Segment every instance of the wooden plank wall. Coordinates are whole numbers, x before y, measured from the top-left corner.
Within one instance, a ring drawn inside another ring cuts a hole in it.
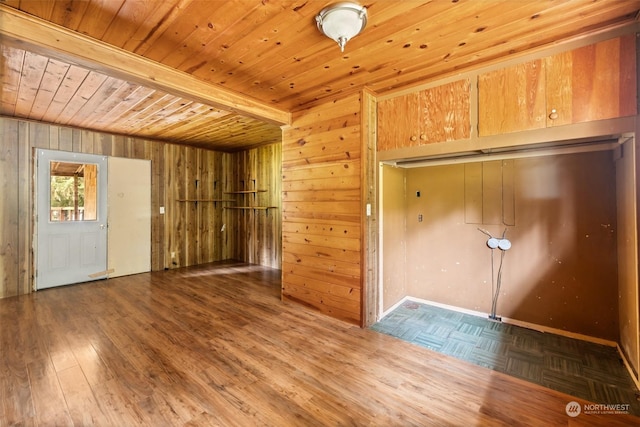
[[[230,258],[232,253],[226,233],[221,226],[234,227],[230,224],[233,219],[224,209],[224,203],[215,201],[223,198],[225,187],[233,178],[230,163],[232,159],[231,154],[205,150],[179,145],[165,144],[164,164],[166,193],[164,232],[166,238],[167,250],[165,267],[172,268],[187,266],[216,261]]]
[[[29,293],[32,287],[32,236],[33,232],[32,183],[32,148],[41,148],[129,158],[147,159],[152,161],[152,271],[236,258],[239,252],[238,245],[249,243],[255,247],[242,248],[244,252],[252,255],[248,259],[278,268],[280,256],[280,217],[275,209],[264,222],[256,221],[256,227],[251,229],[252,240],[240,233],[231,236],[221,230],[224,223],[226,230],[242,230],[234,223],[236,217],[223,209],[222,202],[186,202],[179,199],[204,199],[223,198],[223,192],[233,189],[239,169],[232,165],[239,159],[250,159],[244,170],[256,167],[258,179],[266,182],[274,191],[269,193],[268,203],[276,205],[279,200],[280,144],[233,154],[210,151],[191,147],[112,135],[71,128],[5,118],[0,118],[0,172],[2,191],[0,202],[0,298]],[[160,206],[165,206],[165,215],[159,215]]]
[[[29,186],[24,184],[29,180],[30,149],[24,149],[30,146],[18,139],[20,127],[24,134],[25,125],[13,120],[9,121],[1,120],[0,125],[0,173],[2,193],[0,200],[0,296],[14,296],[29,292],[30,276],[31,272],[29,263],[30,255],[29,235],[31,234],[31,223],[27,215],[31,208],[31,202]]]
[[[282,153],[283,192],[282,239],[283,298],[304,304],[334,317],[359,325],[362,320],[361,298],[362,292],[361,251],[361,218],[362,214],[361,169],[361,108],[359,94],[333,101],[294,114],[292,125],[284,130]]]
[[[233,153],[232,159],[234,181],[228,183],[227,191],[267,190],[263,192],[243,194],[227,194],[226,198],[235,198],[236,202],[227,206],[239,207],[244,206],[269,207],[269,209],[227,209],[233,219],[233,228],[228,228],[228,233],[233,241],[233,258],[245,262],[281,269],[282,261],[281,217],[282,211],[282,184],[281,169],[282,143],[277,143]]]

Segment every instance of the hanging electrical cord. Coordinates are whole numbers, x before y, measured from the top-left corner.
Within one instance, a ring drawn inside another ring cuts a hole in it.
[[[511,246],[511,242],[505,238],[507,230],[505,227],[501,239],[495,238],[487,231],[478,227],[478,230],[489,237],[489,238],[486,244],[491,250],[491,269],[492,291],[492,302],[491,311],[489,318],[493,320],[501,321],[501,318],[496,315],[498,298],[500,294],[502,271],[505,253]],[[501,250],[501,254],[499,267],[497,275],[497,280],[494,280],[495,275],[494,270],[494,251],[497,247]],[[494,287],[494,282],[495,284],[495,290]]]

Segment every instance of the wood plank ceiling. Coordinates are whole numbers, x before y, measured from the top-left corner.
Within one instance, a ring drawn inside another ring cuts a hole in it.
[[[315,28],[315,15],[333,0],[231,0],[209,1],[187,0],[99,0],[73,1],[3,0],[0,12],[17,11],[187,74],[210,87],[213,94],[220,88],[289,113],[366,86],[378,95],[412,86],[584,35],[636,22],[640,7],[640,0],[601,1],[583,0],[498,0],[368,1],[368,28],[348,43],[344,52]],[[228,151],[279,141],[282,135],[278,123],[178,93],[158,89],[150,79],[149,84],[68,59],[54,52],[23,45],[2,33],[0,27],[2,87],[0,115],[16,117]]]

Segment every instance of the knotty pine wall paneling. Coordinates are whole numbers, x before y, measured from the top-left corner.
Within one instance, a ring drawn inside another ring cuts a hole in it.
[[[227,227],[234,229],[233,217],[224,211],[224,203],[215,200],[223,199],[224,183],[232,180],[233,176],[227,164],[232,161],[231,155],[227,153],[209,151],[187,146],[168,144],[164,145],[166,198],[164,231],[168,248],[166,268],[176,268],[227,259],[229,253],[225,246],[226,240],[224,236]]]
[[[361,224],[362,219],[361,162],[361,109],[359,93],[294,113],[292,125],[284,130],[282,153],[282,243],[282,298],[301,303],[334,317],[359,325],[362,319]]]
[[[129,158],[152,160],[152,212],[151,249],[152,271],[227,259],[233,256],[228,240],[221,231],[222,224],[228,224],[234,219],[224,212],[220,203],[178,202],[178,198],[191,197],[208,198],[210,193],[220,197],[226,183],[232,180],[231,154],[210,151],[171,144],[7,118],[0,118],[0,175],[2,179],[2,196],[0,203],[0,298],[28,293],[32,291],[33,263],[32,239],[33,231],[33,148],[41,148]],[[171,261],[171,251],[176,253],[175,264]],[[165,207],[165,216],[159,213],[160,205]]]
[[[27,237],[31,232],[32,224],[27,215],[30,208],[29,186],[25,184],[29,173],[30,151],[23,148],[29,146],[19,139],[25,135],[26,125],[17,121],[10,121],[0,120],[0,134],[2,138],[0,149],[0,173],[2,193],[0,200],[0,296],[13,296],[27,293],[29,289],[31,270],[29,260],[29,241]]]
[[[245,193],[225,194],[226,198],[234,198],[237,202],[224,205],[230,207],[226,210],[234,219],[234,228],[229,229],[230,238],[234,240],[233,247],[233,258],[241,261],[280,269],[282,265],[282,241],[281,237],[282,189],[281,166],[282,146],[280,142],[233,153],[232,157],[233,177],[229,182],[225,191],[259,191],[255,193]],[[255,207],[255,209],[238,209],[241,207]]]
[[[199,236],[200,241],[197,250],[197,264],[206,263],[210,258],[221,259],[226,259],[230,258],[225,237],[229,234],[223,230],[223,225],[230,220],[228,213],[224,211],[224,203],[210,201],[223,199],[223,192],[226,178],[230,173],[227,168],[230,161],[230,155],[211,151],[201,151],[198,161],[198,169],[199,179],[197,189],[198,197],[205,200],[199,204],[198,221],[201,225]]]

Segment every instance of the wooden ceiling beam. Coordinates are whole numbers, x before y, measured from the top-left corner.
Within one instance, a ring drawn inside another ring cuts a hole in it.
[[[113,46],[6,6],[0,4],[0,42],[4,44],[88,68],[115,77],[199,102],[278,125],[286,125],[291,123],[291,112],[278,109],[270,105],[225,88],[205,82],[183,72]]]

